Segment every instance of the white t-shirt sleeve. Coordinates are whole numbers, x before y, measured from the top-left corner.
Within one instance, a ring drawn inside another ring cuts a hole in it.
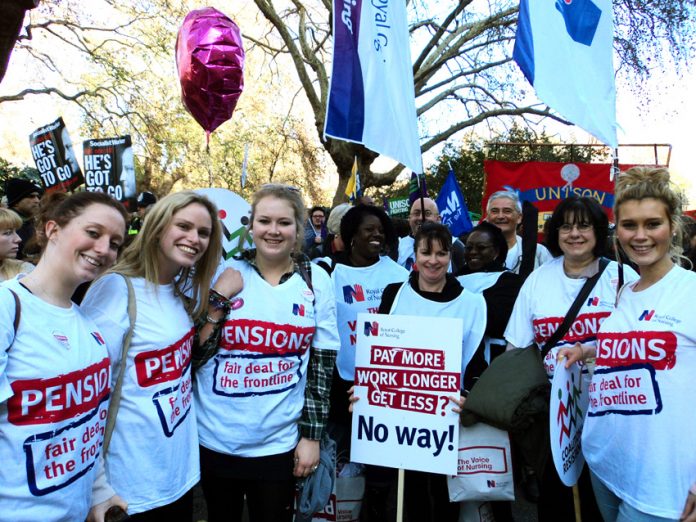
[[[487,320],[486,315],[486,304],[482,294],[474,294],[465,289],[464,292],[470,293],[472,304],[470,310],[471,315],[470,320],[470,329],[465,334],[462,358],[462,368],[464,369],[468,366],[483,338],[485,332]]]
[[[532,299],[534,291],[534,271],[527,279],[520,290],[504,334],[506,341],[518,348],[523,348],[530,345],[534,341],[534,337],[532,307]]]
[[[15,301],[10,291],[3,288],[0,292],[0,403],[6,401],[13,393],[6,375],[6,370],[9,358],[9,349],[14,341]]]
[[[319,267],[313,267],[311,275],[315,298],[315,317],[316,329],[312,344],[315,348],[333,350],[338,351],[340,344],[336,314],[336,303],[333,285],[329,275]]]
[[[536,255],[537,259],[537,264],[536,268],[550,261],[553,257],[549,250],[542,244],[537,244],[537,251]]]
[[[106,343],[112,363],[120,360],[124,336],[130,325],[128,314],[128,292],[126,283],[122,276],[115,274],[109,274],[94,282],[88,290],[80,306],[81,310],[92,320],[96,323]]]

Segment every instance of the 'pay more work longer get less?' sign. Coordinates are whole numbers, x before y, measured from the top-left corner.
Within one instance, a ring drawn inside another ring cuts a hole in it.
[[[354,406],[352,425],[351,460],[356,462],[452,475],[457,473],[457,451],[459,416],[451,410],[454,405],[447,397],[458,396],[461,386],[462,319],[371,314],[359,314],[357,320],[355,395],[361,399]]]

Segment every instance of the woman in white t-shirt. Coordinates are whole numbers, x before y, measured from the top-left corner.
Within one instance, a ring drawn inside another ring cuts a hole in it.
[[[414,239],[414,268],[407,281],[389,284],[384,290],[378,312],[383,314],[432,317],[462,318],[462,353],[460,391],[466,389],[478,375],[472,373],[469,363],[481,344],[486,326],[486,304],[484,298],[463,288],[456,278],[448,272],[452,256],[452,236],[447,227],[439,223],[425,222],[416,233]],[[407,520],[421,521],[456,522],[459,518],[459,503],[449,502],[446,475],[416,471],[406,471],[404,491],[404,512]],[[388,522],[396,520],[396,503],[397,469],[366,465],[365,471],[367,484],[363,510],[361,514],[363,521]],[[460,412],[464,402],[463,396],[456,393],[449,397],[453,404],[453,411]],[[349,399],[351,403],[358,400],[351,394]]]
[[[204,345],[213,345],[212,357],[197,370],[195,393],[201,451],[201,482],[207,505],[209,522],[241,521],[245,497],[251,522],[288,522],[292,521],[296,478],[307,477],[317,469],[320,453],[320,441],[325,431],[333,366],[339,345],[336,326],[334,293],[328,275],[301,253],[305,207],[298,190],[292,187],[273,184],[263,186],[253,197],[250,228],[255,248],[226,263],[227,268],[212,289],[228,298],[234,292],[240,274],[244,288],[231,300],[223,298],[208,310],[209,325],[200,331],[205,340],[213,325],[217,325]]]
[[[350,446],[351,418],[348,412],[348,390],[353,385],[355,368],[356,322],[358,313],[377,313],[384,288],[389,284],[404,281],[408,278],[408,271],[390,258],[382,255],[387,246],[396,242],[396,234],[391,221],[383,209],[375,206],[358,205],[349,209],[340,221],[340,235],[346,249],[332,258],[325,258],[314,261],[330,273],[335,295],[338,331],[341,347],[336,361],[331,392],[331,406],[329,416],[331,433],[337,443],[337,459],[340,465],[348,461]]]
[[[106,509],[115,504],[125,509],[126,505],[105,483],[100,451],[110,393],[108,353],[99,329],[70,299],[78,285],[92,280],[113,264],[125,236],[127,215],[122,205],[105,194],[97,192],[82,192],[69,197],[61,193],[50,195],[42,203],[37,236],[42,252],[38,265],[29,275],[6,282],[0,290],[0,520],[17,522],[86,520],[91,505],[96,505],[90,520],[100,522]]]
[[[508,348],[523,348],[535,342],[541,349],[563,320],[587,279],[598,272],[599,258],[604,252],[608,230],[608,218],[597,201],[591,198],[579,198],[574,196],[564,200],[558,205],[549,221],[547,239],[548,248],[556,257],[532,272],[521,288],[505,332]],[[550,379],[555,368],[557,351],[562,347],[577,343],[594,344],[599,326],[613,311],[619,278],[619,268],[617,262],[610,262],[602,274],[565,335],[549,352],[543,362]],[[538,514],[540,522],[574,520],[572,491],[561,482],[553,464],[548,447],[547,464],[539,480]],[[584,473],[579,480],[583,518],[596,521],[600,515],[593,497],[588,474]],[[630,281],[637,276],[634,271],[625,266],[625,278]]]
[[[681,253],[680,217],[682,204],[678,191],[670,185],[668,170],[662,168],[633,167],[618,177],[615,193],[616,236],[623,251],[640,269],[640,279],[622,288],[615,311],[602,324],[596,345],[577,345],[560,353],[560,357],[568,357],[567,366],[578,360],[596,356],[596,367],[590,387],[590,401],[582,439],[583,452],[592,473],[592,481],[597,501],[605,521],[696,521],[696,417],[693,413],[694,379],[696,372],[696,324],[693,313],[693,304],[696,293],[696,274],[675,264]]]
[[[146,217],[141,230],[112,271],[92,284],[80,307],[100,326],[112,360],[112,384],[116,381],[123,364],[125,369],[115,426],[105,457],[107,477],[111,485],[129,504],[129,513],[133,521],[169,520],[191,521],[193,507],[192,489],[200,478],[197,428],[193,405],[191,355],[196,341],[195,321],[206,317],[211,277],[220,259],[221,235],[216,208],[207,198],[194,192],[185,191],[169,195],[156,203]],[[129,292],[125,277],[132,283],[136,314],[130,346],[124,362],[122,358],[122,343],[130,327],[128,311]]]

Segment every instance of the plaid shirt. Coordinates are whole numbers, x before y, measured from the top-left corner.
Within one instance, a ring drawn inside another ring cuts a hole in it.
[[[303,409],[299,425],[301,436],[313,440],[320,440],[326,428],[329,409],[329,399],[333,373],[337,352],[333,350],[328,350],[311,347],[308,367]],[[311,262],[308,257],[303,254],[299,254],[294,257],[293,269],[280,278],[279,284],[286,282],[296,273],[300,275],[311,289]],[[223,322],[216,325],[211,335],[200,347],[201,357],[194,357],[194,369],[198,367],[207,360],[205,355],[217,353]],[[242,252],[240,259],[246,262],[255,269],[259,276],[263,278],[256,263],[256,249],[252,249]]]

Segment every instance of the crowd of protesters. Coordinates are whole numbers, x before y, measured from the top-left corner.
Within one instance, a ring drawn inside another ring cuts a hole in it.
[[[245,502],[250,522],[292,522],[297,484],[319,468],[321,441],[330,436],[337,444],[339,466],[349,462],[356,347],[347,326],[361,313],[462,318],[462,393],[450,398],[453,411],[461,412],[467,391],[499,354],[533,344],[543,347],[559,323],[586,280],[600,274],[593,296],[578,312],[601,318],[581,339],[567,334],[549,350],[543,364],[550,378],[559,364],[581,363],[591,396],[608,373],[617,379],[646,378],[645,392],[656,404],[642,410],[604,407],[601,400],[592,401],[581,440],[587,466],[580,479],[580,506],[585,520],[696,522],[696,417],[689,413],[696,359],[696,327],[688,304],[695,293],[696,226],[681,216],[681,203],[666,169],[635,167],[617,177],[613,226],[596,200],[572,196],[560,203],[547,222],[545,240],[529,249],[520,235],[523,208],[515,192],[496,191],[487,202],[485,219],[464,236],[452,238],[431,198],[413,203],[404,234],[372,200],[306,210],[300,191],[287,185],[265,184],[254,194],[248,228],[254,246],[221,263],[222,229],[215,204],[196,192],[182,191],[159,199],[147,192],[139,195],[137,216],[130,218],[121,204],[100,193],[47,194],[28,180],[10,180],[6,186],[7,208],[0,210],[0,382],[0,521],[104,521],[121,512],[138,521],[193,520],[193,487],[200,482],[210,521],[242,521]],[[539,521],[575,520],[573,493],[561,482],[550,458],[539,474],[520,456],[515,456],[516,474],[527,497],[537,504]],[[459,504],[449,502],[444,475],[408,471],[405,477],[404,521],[459,521]],[[361,521],[396,521],[396,470],[366,465]],[[345,298],[345,289],[357,286],[382,299],[375,302]],[[497,522],[513,520],[509,502],[492,505]]]

